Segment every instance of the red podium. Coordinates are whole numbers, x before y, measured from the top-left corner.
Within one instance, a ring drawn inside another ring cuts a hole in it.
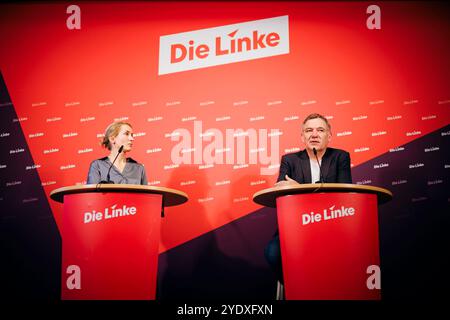
[[[253,201],[264,206],[277,207],[277,212],[286,299],[291,300],[381,300],[379,266],[378,205],[386,202],[392,199],[392,193],[386,189],[370,186],[337,184],[303,184],[265,189],[254,194]]]
[[[51,199],[64,203],[60,229],[62,240],[62,260],[61,295],[63,300],[154,300],[156,295],[156,287],[161,214],[164,207],[179,205],[189,200],[187,195],[180,191],[159,187],[119,184],[102,184],[65,187],[54,190],[50,193]]]

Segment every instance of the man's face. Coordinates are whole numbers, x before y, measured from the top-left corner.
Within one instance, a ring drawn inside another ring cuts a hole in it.
[[[302,131],[301,137],[302,141],[308,149],[312,150],[314,147],[318,151],[322,151],[327,147],[329,142],[331,139],[331,133],[326,124],[325,121],[319,118],[315,118],[307,121],[303,126]]]

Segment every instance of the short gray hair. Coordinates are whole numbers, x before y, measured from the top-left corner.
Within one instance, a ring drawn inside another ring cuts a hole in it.
[[[303,122],[303,125],[305,125],[307,121],[314,119],[318,119],[317,118],[321,119],[325,122],[327,126],[329,131],[331,131],[331,126],[327,119],[322,115],[317,113],[312,113],[305,118]]]

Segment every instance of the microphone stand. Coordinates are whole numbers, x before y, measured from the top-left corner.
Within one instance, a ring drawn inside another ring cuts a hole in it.
[[[108,170],[107,176],[107,180],[105,182],[104,180],[100,181],[100,184],[114,184],[114,182],[110,180],[110,171],[112,168],[117,158],[122,151],[124,146],[122,145],[119,149],[117,154],[110,166]]]
[[[317,156],[317,152],[316,148],[313,148],[313,152],[317,161],[319,168],[319,178],[320,186],[313,191],[313,193],[316,192],[321,189],[324,183],[324,181],[321,170],[321,166],[319,160]]]

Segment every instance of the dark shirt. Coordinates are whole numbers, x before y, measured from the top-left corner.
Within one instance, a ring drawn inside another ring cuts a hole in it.
[[[131,158],[127,158],[125,166],[122,173],[113,165],[110,171],[110,180],[116,184],[128,184],[147,185],[147,179],[145,169],[143,165],[137,162]],[[87,184],[96,184],[102,181],[106,181],[108,171],[111,166],[111,162],[109,158],[105,157],[100,159],[95,160],[91,163],[88,174]]]

